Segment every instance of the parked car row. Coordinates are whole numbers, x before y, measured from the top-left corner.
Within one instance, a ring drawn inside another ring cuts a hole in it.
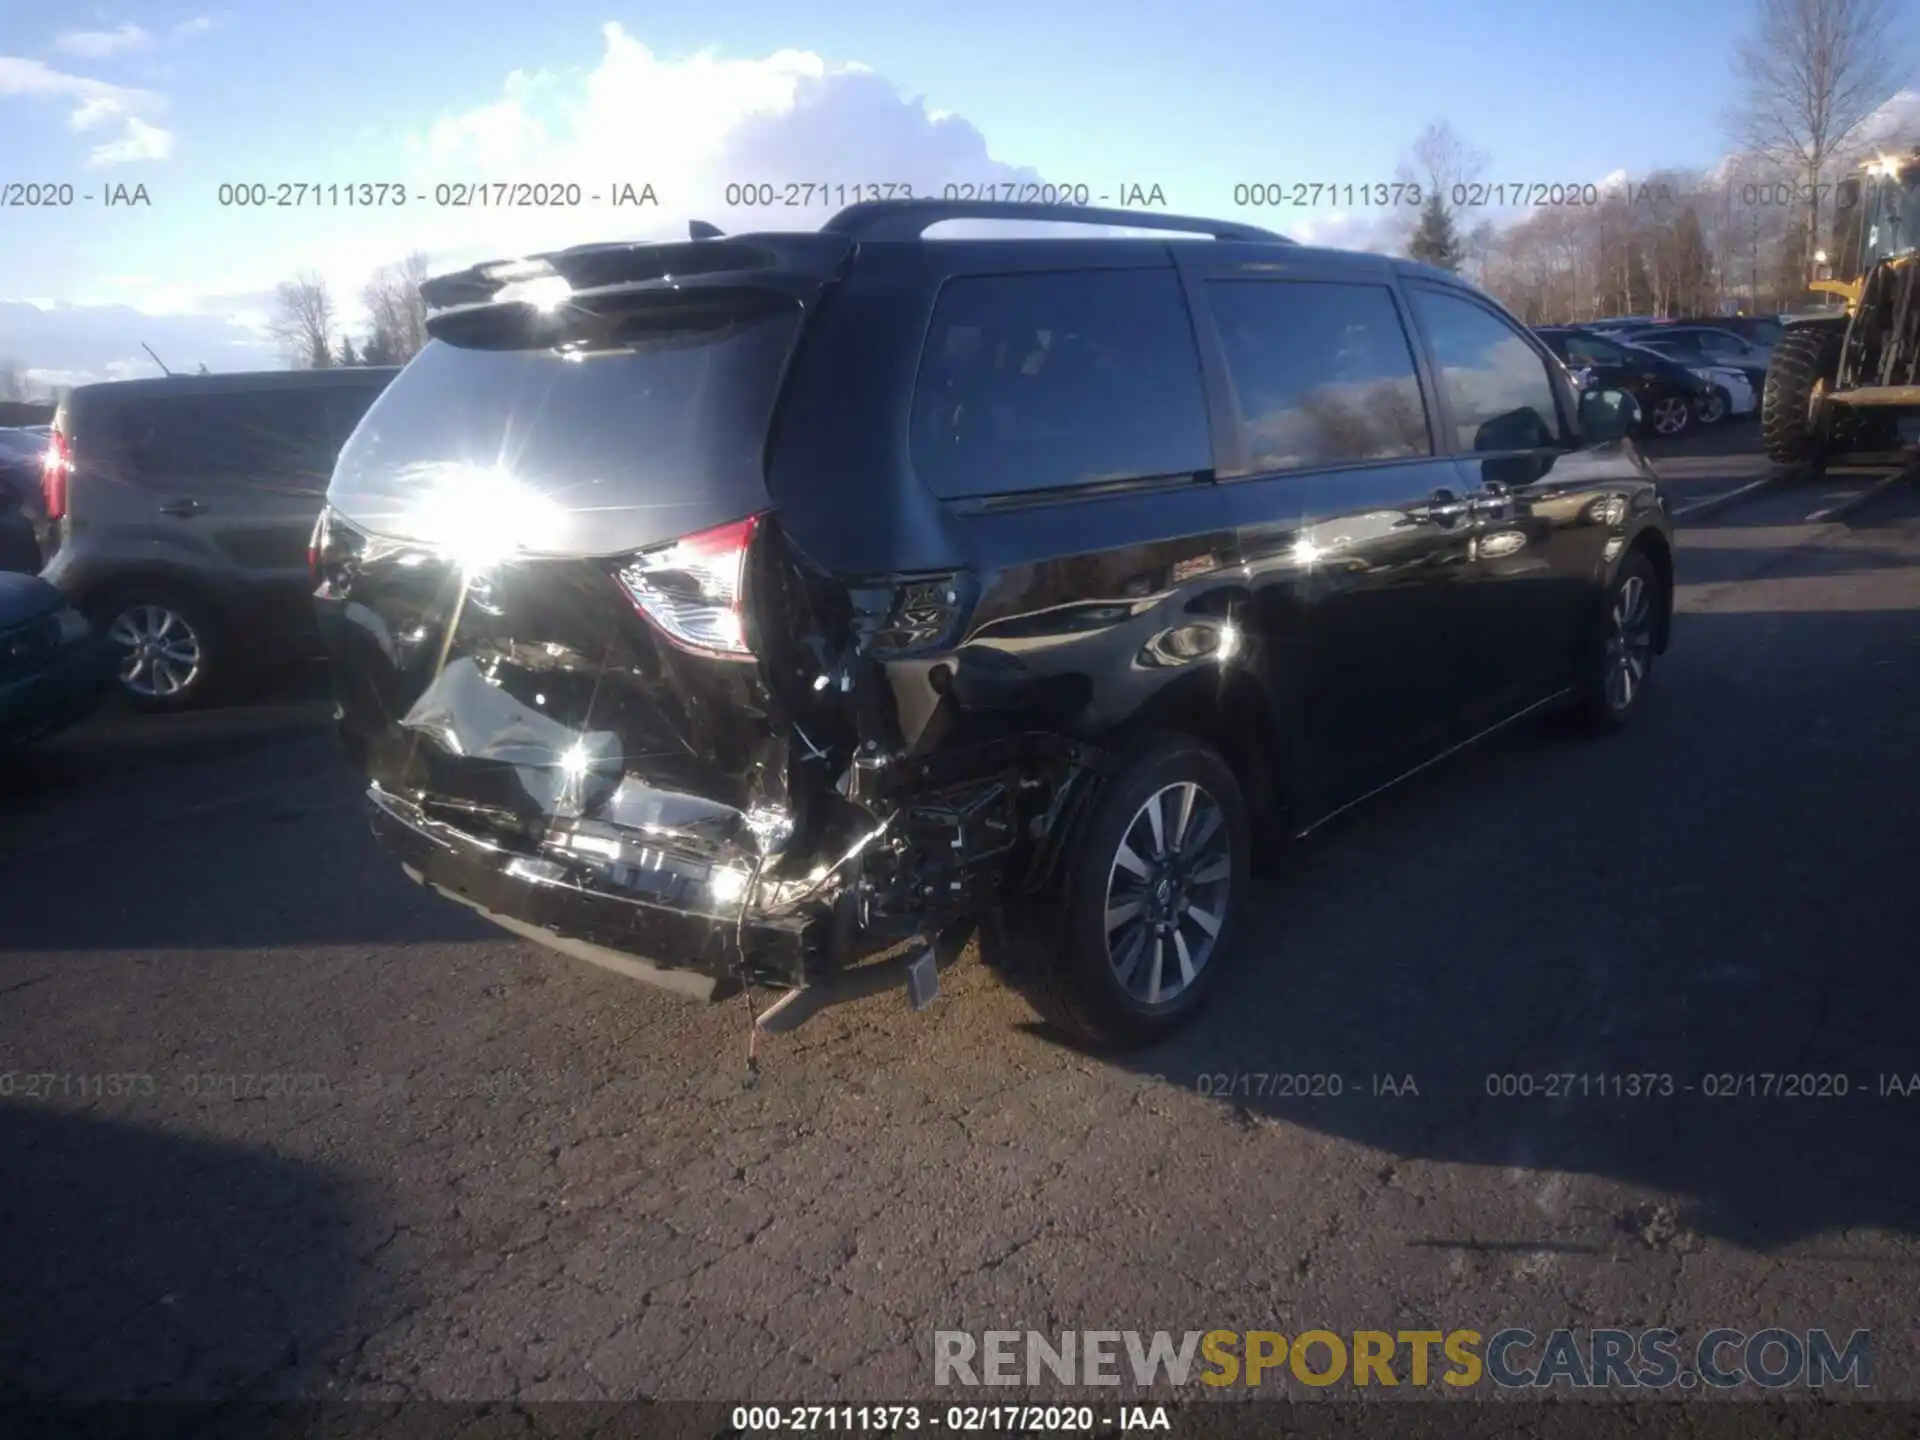
[[[1627,389],[1641,403],[1644,432],[1664,438],[1679,436],[1696,425],[1712,425],[1729,418],[1755,417],[1764,388],[1768,357],[1766,348],[1732,333],[1704,326],[1617,323],[1607,326],[1548,326],[1537,331],[1555,353],[1588,383]]]
[[[178,710],[198,703],[251,669],[317,651],[306,552],[335,458],[345,440],[396,371],[389,369],[342,369],[185,376],[76,386],[60,400],[43,455],[39,531],[43,576],[122,647],[120,682],[126,702],[145,710]]]
[[[320,651],[310,595],[308,546],[338,450],[396,370],[347,369],[187,376],[75,386],[59,399],[51,425],[0,430],[0,746],[11,747],[72,723],[114,691],[137,710],[179,710],[216,695],[248,672]],[[101,655],[113,661],[97,684]]]

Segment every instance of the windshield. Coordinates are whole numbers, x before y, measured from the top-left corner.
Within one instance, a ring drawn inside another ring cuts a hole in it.
[[[1920,247],[1920,165],[1907,168],[1899,177],[1882,178],[1868,184],[1862,237],[1863,267],[1879,260],[1909,253]]]

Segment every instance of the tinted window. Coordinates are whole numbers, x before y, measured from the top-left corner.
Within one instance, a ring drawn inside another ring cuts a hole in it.
[[[173,478],[214,475],[268,478],[295,475],[325,475],[337,451],[322,389],[315,388],[139,398],[119,405],[120,433],[134,467],[150,475]]]
[[[942,287],[916,387],[911,439],[912,462],[923,481],[941,497],[1029,491],[1113,479],[1199,472],[1212,466],[1210,441],[1194,341],[1181,289],[1171,270],[1041,274],[957,279]]]
[[[1616,346],[1597,337],[1578,334],[1569,334],[1561,337],[1561,344],[1554,347],[1572,366],[1623,365],[1630,363],[1625,353]]]
[[[1742,339],[1729,333],[1714,331],[1697,332],[1697,342],[1700,348],[1709,354],[1743,360],[1748,353],[1748,346]]]
[[[1475,451],[1509,451],[1557,444],[1561,435],[1554,393],[1545,362],[1515,327],[1485,308],[1461,297],[1415,288],[1414,307],[1434,353],[1460,449]]]
[[[1658,346],[1689,353],[1697,353],[1700,348],[1700,337],[1697,332],[1665,330],[1638,332],[1632,338],[1635,343]]]
[[[1208,283],[1208,303],[1219,329],[1255,470],[1264,471],[1425,455],[1431,452],[1425,411],[1412,352],[1389,289],[1379,285],[1237,280]]]

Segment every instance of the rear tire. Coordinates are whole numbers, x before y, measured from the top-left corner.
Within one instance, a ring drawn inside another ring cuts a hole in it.
[[[217,694],[226,677],[228,646],[219,620],[212,608],[184,589],[161,583],[120,588],[87,608],[95,620],[127,652],[119,672],[118,695],[130,708],[147,713],[174,713],[199,707]]]
[[[1172,735],[1141,750],[1108,786],[1073,842],[1063,876],[1057,944],[1044,960],[1037,1002],[1045,1017],[1101,1049],[1129,1049],[1163,1038],[1187,1023],[1203,1004],[1231,955],[1238,913],[1249,884],[1250,828],[1240,785],[1224,759],[1204,742]]]
[[[1813,424],[1809,413],[1816,385],[1831,385],[1837,375],[1845,330],[1823,323],[1789,327],[1772,351],[1761,406],[1761,427],[1765,454],[1775,463],[1792,464],[1818,461],[1830,450],[1828,439]]]

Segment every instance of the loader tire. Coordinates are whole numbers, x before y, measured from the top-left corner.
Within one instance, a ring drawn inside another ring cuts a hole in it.
[[[1823,324],[1788,327],[1773,349],[1765,382],[1761,412],[1761,429],[1766,457],[1780,464],[1802,463],[1822,459],[1829,449],[1828,437],[1811,423],[1809,409],[1816,384],[1825,380],[1830,386],[1837,372],[1845,331],[1838,327]]]

